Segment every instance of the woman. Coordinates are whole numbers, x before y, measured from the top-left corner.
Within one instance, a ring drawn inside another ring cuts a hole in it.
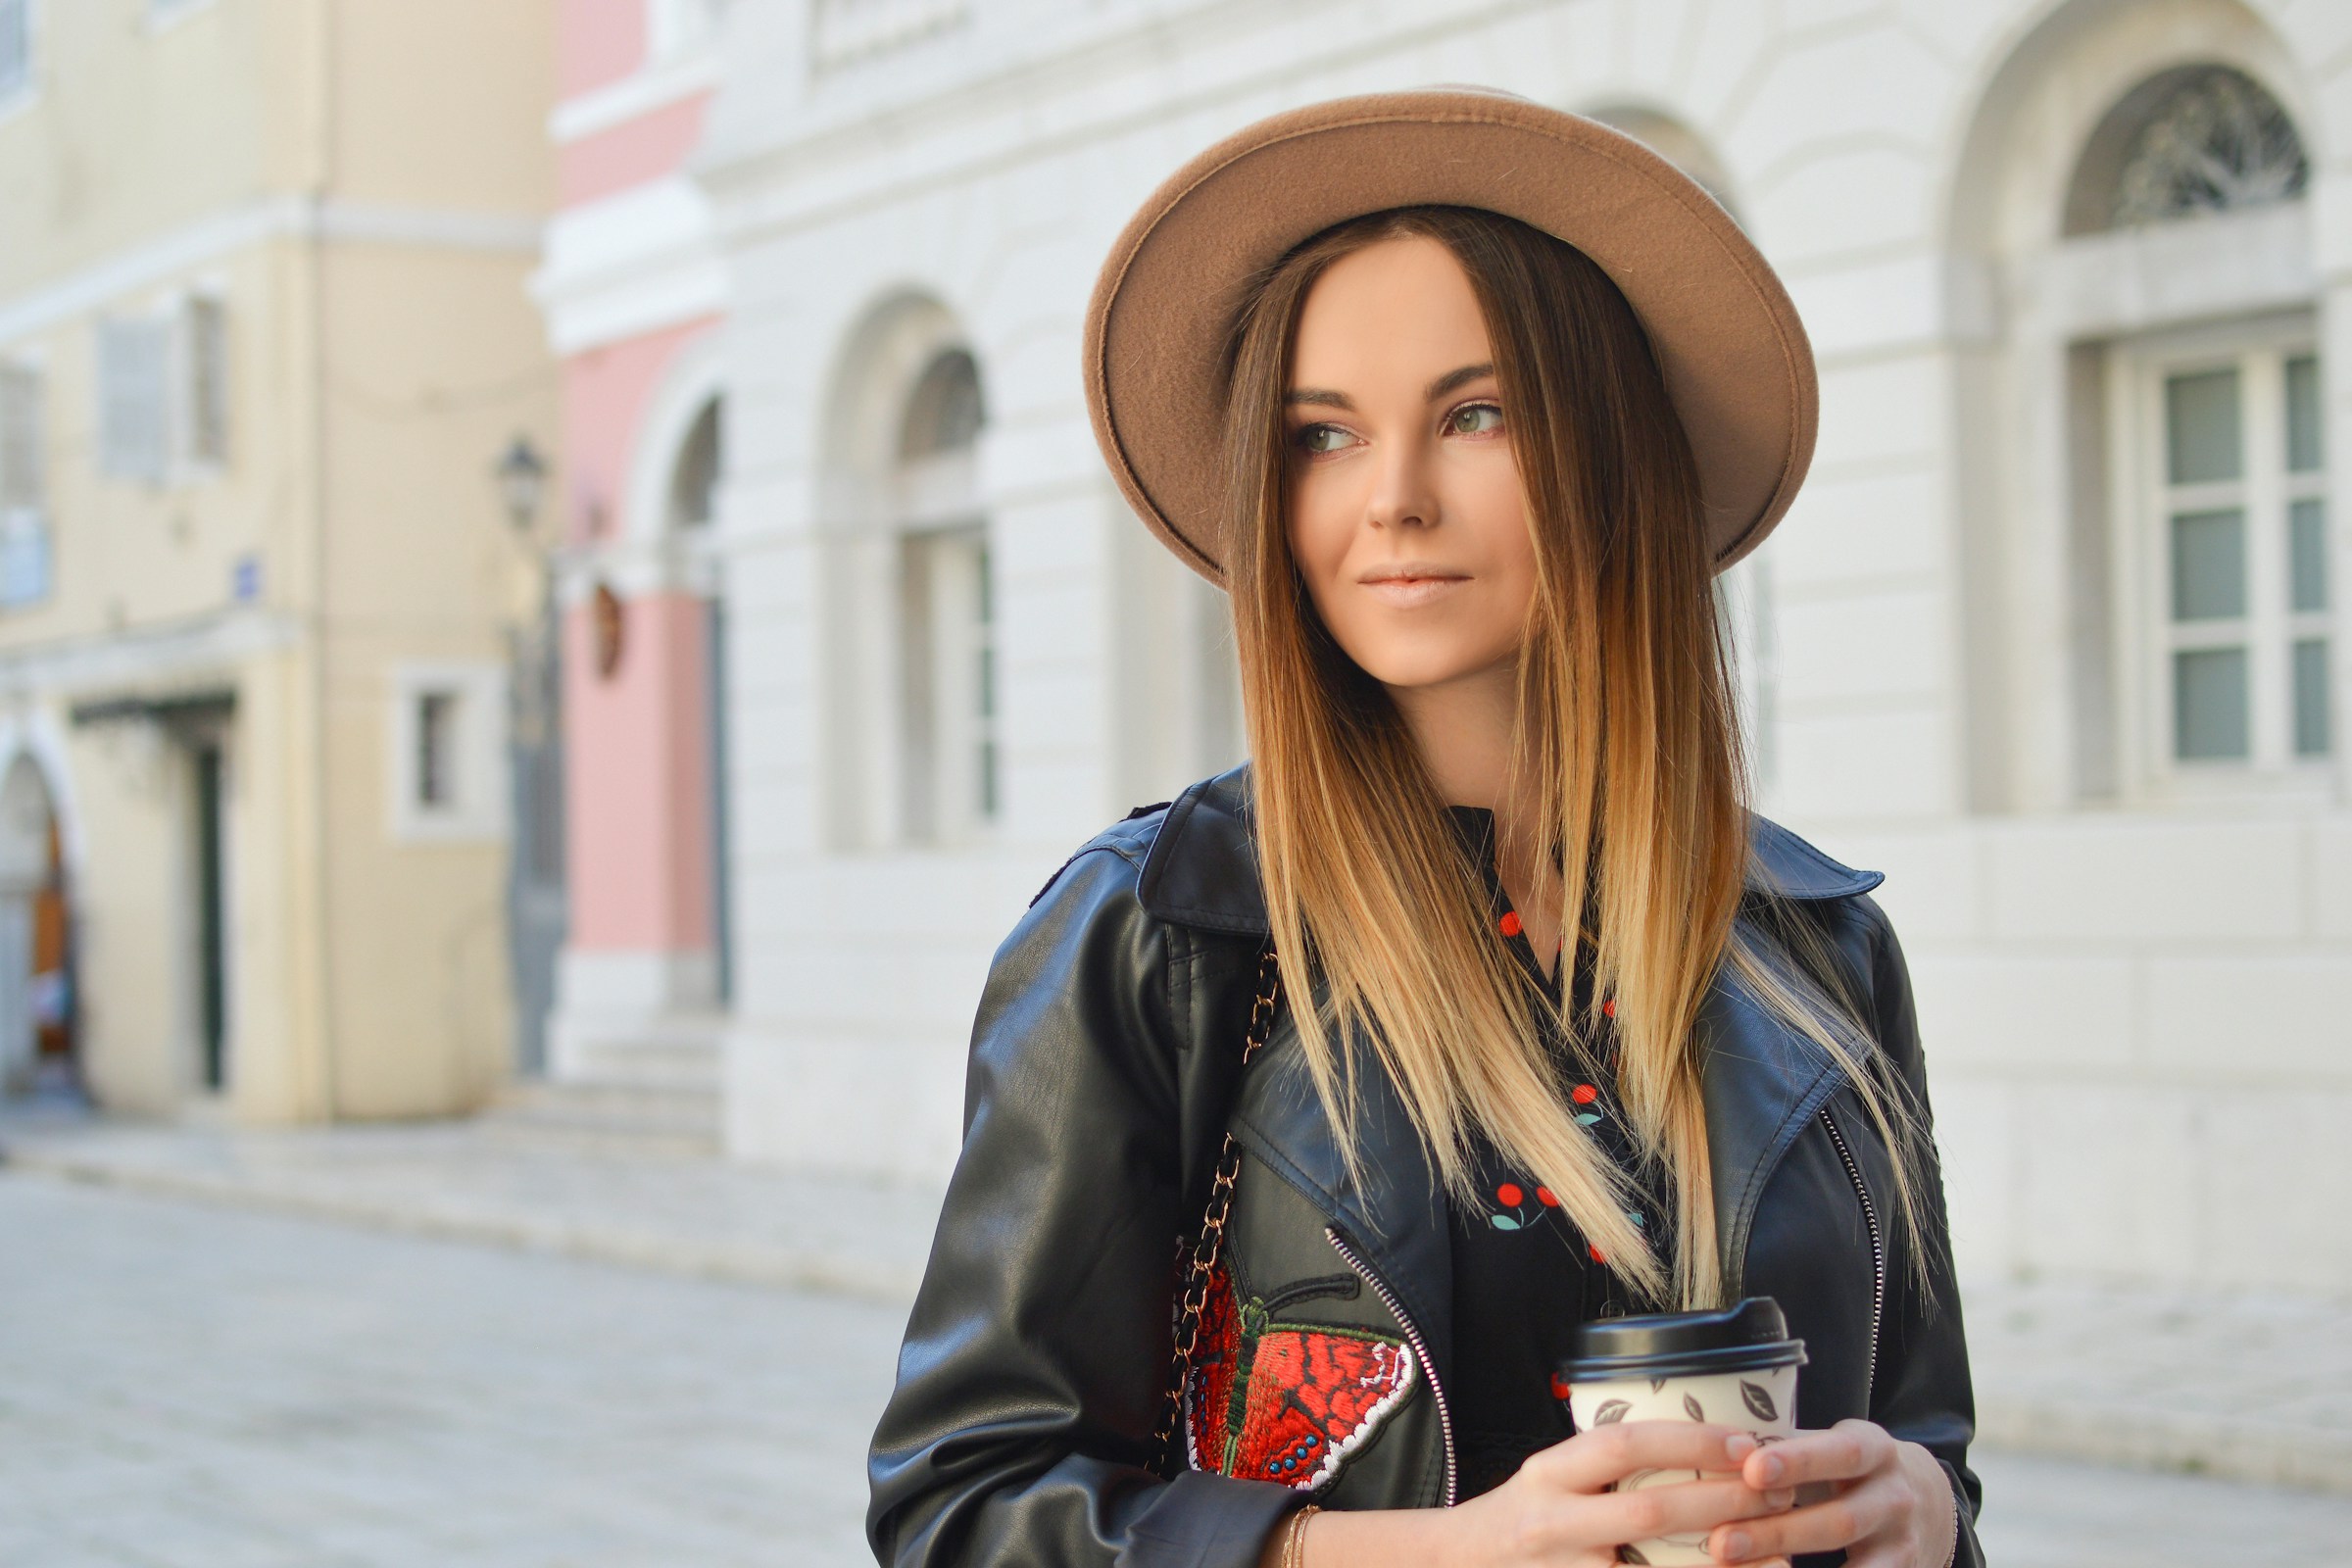
[[[1718,1562],[1773,1562],[1821,1551],[1879,1568],[1977,1562],[1969,1382],[1902,956],[1861,874],[1742,809],[1737,727],[1710,582],[1784,512],[1810,457],[1812,362],[1787,296],[1721,209],[1652,154],[1593,123],[1498,95],[1436,91],[1327,104],[1265,121],[1202,155],[1156,193],[1114,247],[1089,321],[1089,400],[1113,474],[1161,539],[1232,592],[1253,762],[1109,828],[1061,868],[998,956],[974,1032],[965,1143],[872,1459],[872,1544],[897,1564],[1591,1564],[1667,1531],[1701,1536]],[[1807,1346],[1795,1438],[1767,1448],[1726,1426],[1636,1423],[1572,1434],[1549,1375],[1579,1321],[1771,1294]],[[1612,1484],[1657,1468],[1694,1471],[1691,1482],[1617,1495]]]

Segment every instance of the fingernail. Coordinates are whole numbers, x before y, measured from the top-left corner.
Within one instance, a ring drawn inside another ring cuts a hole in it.
[[[1723,1548],[1735,1561],[1745,1558],[1752,1544],[1751,1540],[1743,1532],[1732,1531],[1723,1538]]]
[[[1793,1506],[1795,1494],[1793,1489],[1776,1489],[1765,1494],[1766,1499],[1773,1508],[1784,1509]]]
[[[1756,1451],[1760,1446],[1752,1436],[1743,1433],[1731,1436],[1726,1442],[1726,1448],[1729,1459],[1736,1463],[1742,1461],[1749,1453]]]
[[[1785,1463],[1779,1456],[1767,1454],[1759,1465],[1759,1477],[1768,1486],[1781,1480],[1785,1473]]]

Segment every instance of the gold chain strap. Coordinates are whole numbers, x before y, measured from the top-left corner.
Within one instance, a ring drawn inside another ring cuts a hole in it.
[[[1154,1444],[1162,1474],[1174,1475],[1187,1467],[1187,1456],[1179,1438],[1187,1390],[1211,1280],[1218,1259],[1240,1167],[1241,1150],[1229,1127],[1224,1136],[1199,1236],[1189,1250],[1189,1271],[1179,1299],[1170,1383]],[[1269,1038],[1280,988],[1280,970],[1271,949],[1262,956],[1257,986],[1241,1060],[1245,1067]]]

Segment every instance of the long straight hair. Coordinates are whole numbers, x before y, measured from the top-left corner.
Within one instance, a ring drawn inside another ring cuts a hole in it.
[[[1762,1002],[1845,1065],[1898,1160],[1898,1210],[1916,1241],[1911,1107],[1881,1070],[1848,999],[1769,965],[1735,929],[1749,850],[1734,676],[1716,609],[1695,464],[1641,322],[1606,273],[1575,248],[1516,220],[1481,210],[1424,206],[1359,218],[1306,241],[1260,278],[1233,337],[1227,439],[1229,573],[1254,782],[1255,841],[1275,948],[1290,961],[1305,1065],[1352,1165],[1357,1074],[1374,1064],[1389,1074],[1449,1191],[1472,1198],[1471,1134],[1547,1186],[1606,1265],[1644,1299],[1704,1306],[1723,1294],[1694,1023],[1718,968],[1731,961]],[[1603,999],[1615,999],[1620,1102],[1641,1149],[1673,1200],[1671,1252],[1631,1220],[1628,1179],[1572,1118],[1544,1051],[1529,991],[1494,935],[1483,878],[1462,854],[1446,810],[1394,702],[1338,645],[1317,615],[1290,550],[1286,505],[1290,467],[1283,403],[1298,316],[1311,285],[1343,255],[1412,235],[1444,244],[1467,273],[1490,338],[1537,567],[1520,658],[1510,797],[1534,803],[1538,853],[1560,866],[1561,929],[1593,944],[1594,984],[1586,1013],[1556,1018],[1571,1042],[1594,1040]]]

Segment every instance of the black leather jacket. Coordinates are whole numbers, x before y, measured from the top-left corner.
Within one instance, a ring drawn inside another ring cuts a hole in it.
[[[1322,1323],[1360,1324],[1410,1343],[1412,1385],[1316,1496],[1332,1508],[1434,1505],[1451,1501],[1455,1468],[1444,1392],[1454,1353],[1446,1201],[1396,1095],[1378,1072],[1363,1087],[1361,1184],[1348,1179],[1285,1020],[1246,1073],[1237,1070],[1267,923],[1246,826],[1247,768],[1197,784],[1171,805],[1137,813],[1090,842],[1056,874],[999,952],[978,1013],[969,1063],[965,1140],[870,1457],[869,1540],[885,1565],[1173,1565],[1248,1568],[1274,1523],[1307,1497],[1291,1487],[1190,1471],[1166,1481],[1150,1467],[1170,1363],[1174,1244],[1198,1225],[1222,1134],[1230,1124],[1247,1152],[1225,1255],[1251,1294],[1268,1299],[1303,1285]],[[1962,1518],[1957,1563],[1982,1564],[1972,1526],[1980,1489],[1965,1464],[1974,1412],[1962,1326],[1947,1262],[1939,1183],[1930,1171],[1931,1267],[1923,1294],[1890,1225],[1890,1158],[1843,1076],[1812,1044],[1774,1020],[1727,971],[1702,1005],[1703,1082],[1724,1273],[1733,1291],[1777,1297],[1811,1356],[1800,1377],[1798,1423],[1811,1429],[1864,1416],[1935,1452],[1949,1473]],[[1923,1070],[1903,957],[1869,890],[1878,884],[1758,817],[1741,920],[1758,933],[1799,917],[1825,936],[1881,1047],[1925,1106]]]

